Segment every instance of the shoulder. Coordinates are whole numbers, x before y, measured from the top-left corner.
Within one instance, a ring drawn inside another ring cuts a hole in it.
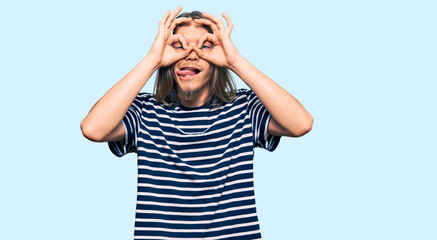
[[[227,103],[220,108],[226,111],[234,111],[237,109],[243,110],[247,109],[247,108],[253,100],[253,96],[254,94],[252,90],[250,89],[237,89],[235,98],[230,102]]]
[[[150,93],[145,92],[141,92],[137,94],[136,99],[136,100],[145,101],[153,100],[154,99],[152,94]]]
[[[251,94],[253,93],[252,90],[248,89],[245,89],[241,88],[236,91],[236,95],[234,99],[229,103],[225,105],[233,105],[237,104],[238,105],[244,102],[247,102],[250,98]]]
[[[152,105],[157,106],[161,104],[158,104],[152,93],[143,92],[139,92],[141,93],[138,93],[134,101],[134,103],[140,104],[144,106],[145,105]]]
[[[153,95],[153,94],[145,92],[141,92],[140,94],[139,92],[132,103],[131,107],[133,107],[137,109],[138,111],[142,111],[144,109],[152,109],[159,108],[160,106],[160,104],[158,104]]]
[[[178,108],[171,105],[165,104],[161,102],[158,102],[155,97],[153,93],[142,92],[137,95],[137,96],[134,101],[134,104],[139,105],[139,107],[143,110],[144,114],[148,113],[154,115],[158,114],[162,114],[167,115],[171,113],[177,112]]]
[[[252,91],[251,89],[247,89],[241,88],[242,89],[238,89],[237,92],[237,96],[240,95],[246,95],[251,93]]]
[[[249,101],[253,101],[251,100],[257,99],[257,97],[255,93],[250,89],[238,89],[237,92],[237,98],[238,98],[247,97],[245,98]]]
[[[254,94],[252,90],[250,89],[238,89],[237,92],[237,98],[245,97],[249,98],[250,96]]]

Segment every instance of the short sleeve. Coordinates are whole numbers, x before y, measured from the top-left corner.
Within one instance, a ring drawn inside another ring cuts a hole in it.
[[[126,155],[127,153],[136,152],[137,148],[137,142],[138,134],[140,130],[141,122],[142,106],[145,100],[145,95],[138,95],[133,102],[126,113],[123,119],[122,118],[122,123],[124,127],[125,132],[125,136],[123,140],[112,142],[108,142],[108,146],[113,154],[119,157]]]
[[[248,108],[248,112],[252,125],[252,129],[254,142],[254,146],[263,148],[269,151],[274,151],[278,145],[280,141],[280,136],[276,136],[268,134],[268,129],[271,118],[270,114],[260,100],[252,90],[247,90]]]

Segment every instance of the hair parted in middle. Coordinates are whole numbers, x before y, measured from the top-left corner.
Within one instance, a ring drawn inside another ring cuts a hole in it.
[[[209,83],[210,85],[210,90],[207,98],[204,104],[209,104],[215,107],[220,106],[235,99],[236,97],[236,87],[235,83],[231,77],[228,69],[224,67],[220,67],[213,64]],[[176,75],[174,71],[174,64],[168,66],[159,68],[156,78],[154,91],[154,95],[157,102],[174,107],[178,106],[180,104],[177,92],[177,88],[175,80],[176,79]],[[202,13],[198,11],[194,11],[190,13],[186,12],[176,17],[177,18],[185,17],[195,19],[209,19],[202,15]],[[213,33],[209,26],[204,25],[205,29],[210,33]],[[179,26],[176,26],[173,31],[173,35],[176,32]]]

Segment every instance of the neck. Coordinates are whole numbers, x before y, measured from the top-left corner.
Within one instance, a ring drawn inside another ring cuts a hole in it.
[[[197,101],[195,100],[191,101],[187,101],[183,99],[180,99],[180,104],[186,107],[190,108],[194,108],[199,107],[204,105],[204,102],[202,101]]]

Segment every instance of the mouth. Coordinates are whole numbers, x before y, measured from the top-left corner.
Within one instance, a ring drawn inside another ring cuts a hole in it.
[[[192,67],[182,67],[176,72],[179,77],[184,80],[186,80],[190,79],[200,73],[200,70],[198,68]]]

